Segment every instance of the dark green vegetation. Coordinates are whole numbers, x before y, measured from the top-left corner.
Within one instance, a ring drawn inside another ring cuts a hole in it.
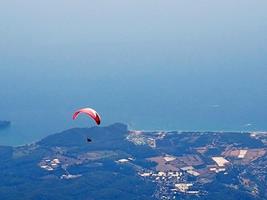
[[[7,200],[57,200],[61,199],[68,200],[141,200],[164,199],[163,196],[179,199],[215,200],[253,200],[266,199],[267,175],[265,168],[267,162],[265,140],[266,134],[258,135],[251,137],[250,133],[214,133],[188,132],[182,133],[172,132],[159,134],[155,132],[129,132],[124,124],[117,123],[107,127],[76,128],[49,136],[34,144],[17,147],[0,146],[0,199]],[[175,157],[174,161],[162,163],[163,168],[170,165],[174,166],[181,175],[178,183],[194,183],[194,189],[200,192],[196,195],[188,194],[177,191],[175,195],[171,192],[175,187],[172,181],[154,181],[153,177],[149,178],[140,177],[139,173],[150,172],[157,173],[157,163],[148,160],[148,158],[160,158],[167,155]],[[230,162],[226,167],[226,172],[219,173],[209,172],[209,166],[216,166],[211,156],[219,156],[224,157]],[[181,170],[184,166],[192,165],[200,175],[195,177]],[[236,159],[234,153],[241,149],[249,150],[248,156],[243,159]],[[88,136],[92,139],[91,143],[86,142]],[[200,159],[190,163],[193,158]],[[122,159],[128,159],[125,163]]]
[[[48,137],[35,144],[15,148],[9,147],[0,147],[0,199],[6,200],[35,199],[41,200],[46,199],[52,200],[61,199],[68,200],[79,199],[94,200],[98,199],[104,200],[127,199],[131,200],[140,199],[153,199],[152,196],[154,189],[154,185],[149,182],[140,179],[133,167],[117,164],[114,161],[124,156],[128,155],[128,151],[135,151],[134,157],[143,156],[142,151],[145,151],[146,147],[140,149],[133,144],[126,141],[125,137],[127,130],[126,126],[122,124],[115,124],[111,126],[103,128],[94,127],[90,129],[72,129]],[[67,172],[59,166],[52,171],[41,169],[39,163],[45,158],[50,159],[62,156],[69,158],[69,164],[65,163],[68,167],[67,171],[71,174],[82,174],[81,177],[73,179],[63,179],[59,178]],[[104,156],[100,154],[92,158],[95,155],[89,155],[88,160],[81,164],[71,163],[70,158],[74,158],[87,152],[98,152],[102,153],[103,151],[107,152]],[[88,144],[86,140],[88,136],[92,137],[94,142]]]

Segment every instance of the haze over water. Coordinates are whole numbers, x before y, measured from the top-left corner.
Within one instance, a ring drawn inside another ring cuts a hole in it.
[[[151,1],[125,1],[121,0],[101,1],[83,1],[49,0],[41,2],[27,0],[0,2],[0,120],[12,120],[12,125],[9,129],[0,131],[0,145],[16,145],[33,142],[47,135],[73,127],[85,127],[95,125],[85,117],[72,122],[71,115],[75,109],[86,106],[93,107],[102,114],[104,126],[118,121],[130,124],[130,128],[139,129],[211,130],[267,130],[266,116],[267,106],[267,1],[197,1],[189,0]]]

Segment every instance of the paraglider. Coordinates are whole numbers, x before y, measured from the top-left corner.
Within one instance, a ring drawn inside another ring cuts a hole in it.
[[[82,113],[87,115],[93,119],[96,123],[98,126],[101,122],[101,118],[100,116],[94,109],[90,108],[84,108],[77,110],[73,115],[73,120],[75,120],[79,115],[80,114]],[[87,136],[87,142],[89,143],[93,141],[88,137]]]
[[[94,109],[90,108],[83,108],[81,109],[76,111],[73,115],[73,120],[75,120],[81,112],[82,113],[83,113],[87,115],[93,119],[96,123],[98,126],[101,122],[101,120],[100,116]]]

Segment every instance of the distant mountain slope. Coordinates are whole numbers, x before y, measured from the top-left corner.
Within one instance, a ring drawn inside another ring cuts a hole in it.
[[[84,146],[88,146],[89,145],[85,142],[87,138],[88,137],[92,138],[93,142],[92,145],[96,145],[94,144],[101,142],[99,143],[107,142],[110,140],[123,140],[124,135],[126,135],[128,131],[126,125],[119,123],[117,123],[107,127],[103,127],[81,128],[75,128],[64,131],[60,133],[54,134],[47,137],[38,142],[39,145],[48,146],[80,146],[80,145]]]
[[[251,200],[266,199],[267,178],[267,141],[267,133],[263,132],[248,133],[210,132],[176,132],[152,131],[148,132],[140,131],[129,131],[126,125],[119,123],[105,127],[75,128],[51,135],[35,143],[17,147],[0,146],[0,199],[9,200],[20,200],[24,199],[31,200],[56,200],[60,199],[69,200],[153,200],[169,200],[174,199],[189,200],[234,200],[238,199]],[[93,142],[87,143],[87,137],[91,138]]]
[[[114,199],[127,199],[131,200],[140,199],[153,199],[152,196],[154,189],[154,185],[142,179],[136,175],[136,171],[130,166],[118,164],[115,161],[122,158],[130,156],[125,150],[137,147],[124,139],[128,132],[126,124],[117,123],[107,127],[77,128],[72,129],[49,136],[34,144],[14,148],[10,147],[0,147],[0,159],[1,163],[0,170],[0,199],[10,200],[31,199],[47,199],[51,200],[66,199],[110,200]],[[66,163],[49,170],[41,168],[47,160],[51,161],[56,158]],[[92,143],[87,143],[86,138],[88,137],[92,138]]]

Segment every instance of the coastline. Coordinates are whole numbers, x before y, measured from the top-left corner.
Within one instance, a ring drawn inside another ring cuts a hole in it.
[[[176,130],[158,129],[134,129],[132,126],[130,129],[129,125],[126,124],[128,123],[124,123],[127,127],[128,132],[132,132],[149,133],[164,132],[168,134],[174,133],[178,134],[189,133],[211,133],[209,134],[216,133],[223,133],[242,134],[249,134],[253,133],[258,134],[267,134],[267,131],[255,130]],[[63,132],[70,129],[65,129],[61,131],[49,134],[46,136],[36,140],[30,141],[32,142],[27,142],[23,144],[13,145],[7,145],[1,144],[4,146],[19,147],[31,145],[37,143],[46,137],[52,135]],[[113,123],[113,124],[102,126],[105,127],[111,126],[117,123]],[[86,128],[90,129],[90,127],[73,127],[76,128]],[[10,125],[10,121],[9,123],[8,127]],[[1,131],[1,126],[0,129]]]

